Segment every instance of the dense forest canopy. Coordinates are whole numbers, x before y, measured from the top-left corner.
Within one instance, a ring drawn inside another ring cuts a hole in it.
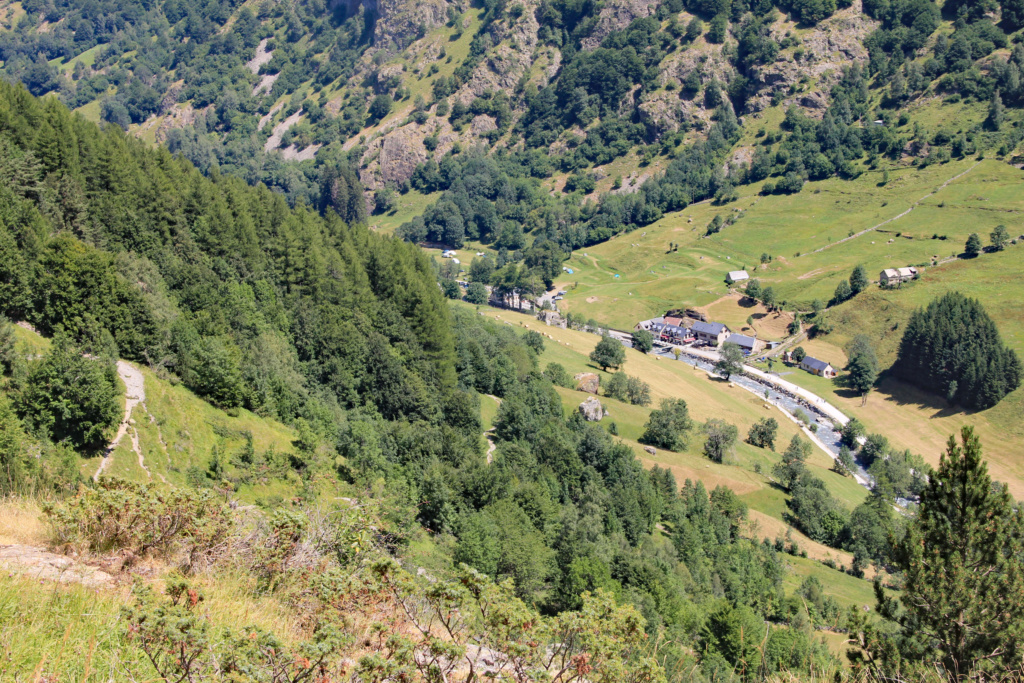
[[[374,237],[361,227],[348,225],[332,212],[323,217],[308,209],[290,209],[282,196],[215,172],[209,179],[164,149],[151,150],[113,126],[102,132],[53,100],[37,101],[22,89],[3,84],[0,107],[0,177],[11,180],[0,188],[0,239],[3,315],[30,321],[48,335],[61,328],[81,344],[95,344],[102,332],[111,335],[117,355],[171,371],[197,392],[226,407],[241,406],[288,421],[301,417],[327,425],[337,410],[362,407],[387,419],[412,418],[440,421],[454,389],[454,347],[446,309],[429,262],[415,247]]]

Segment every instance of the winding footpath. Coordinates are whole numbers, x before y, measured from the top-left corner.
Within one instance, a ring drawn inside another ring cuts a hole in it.
[[[140,370],[126,361],[120,360],[116,364],[118,374],[126,388],[125,413],[117,432],[107,448],[99,467],[93,477],[93,481],[98,481],[112,460],[114,451],[124,437],[130,433],[132,449],[137,455],[139,467],[145,472],[148,478],[152,479],[152,474],[146,464],[140,442],[139,433],[131,416],[136,407],[141,405],[151,422],[155,423],[155,419],[149,412],[145,402],[146,398],[144,377]],[[157,425],[159,439],[162,446],[167,447]],[[161,480],[167,483],[163,476],[158,474]]]

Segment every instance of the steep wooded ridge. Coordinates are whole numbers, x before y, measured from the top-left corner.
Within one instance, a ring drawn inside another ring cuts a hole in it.
[[[837,3],[831,0],[607,2],[365,3],[139,3],[30,0],[11,6],[0,42],[3,77],[23,82],[36,95],[53,92],[70,107],[167,144],[206,172],[217,170],[267,185],[320,210],[331,207],[347,222],[362,222],[368,209],[387,215],[403,205],[403,195],[445,191],[435,204],[412,200],[401,235],[457,247],[467,240],[482,243],[529,265],[521,289],[552,279],[551,265],[542,250],[568,252],[652,222],[703,199],[732,200],[735,186],[765,180],[764,194],[799,192],[807,179],[853,178],[882,159],[900,163],[930,163],[988,148],[1009,155],[1020,143],[1020,129],[1011,125],[1021,102],[1024,48],[1014,45],[1023,18],[1015,0],[936,4],[929,0]],[[975,102],[990,109],[983,126],[916,120],[914,114],[937,100]],[[736,142],[757,128],[766,133],[737,150]],[[780,130],[774,125],[779,110],[788,112]]]
[[[159,578],[159,592],[135,588],[101,640],[96,657],[128,678],[182,680],[478,681],[482,671],[508,681],[1017,680],[1021,677],[1024,515],[1010,496],[1021,484],[1012,441],[1020,426],[1019,312],[1005,304],[1006,274],[1019,271],[1019,197],[1024,9],[1018,0],[700,0],[270,1],[0,0],[0,495],[44,500],[48,532],[35,537],[119,577]],[[841,429],[798,410],[773,417],[777,407],[728,383],[742,356],[733,348],[723,383],[666,358],[583,333],[632,324],[682,304],[723,311],[733,331],[765,329],[796,352],[849,360],[840,384],[801,374],[794,383],[859,399],[901,378],[932,393],[900,400],[890,423],[866,410]],[[91,657],[53,656],[56,637],[14,638],[0,624],[0,674],[90,681]],[[31,631],[75,634],[75,651],[94,651],[87,626],[48,606],[10,577],[0,577],[0,613],[54,620]],[[534,295],[564,285],[567,330],[462,305],[464,278],[469,302]],[[966,427],[944,452],[903,438],[927,419],[948,435],[975,419],[1003,486],[988,477],[976,432]],[[574,374],[600,369],[592,390],[612,406],[583,415]],[[905,263],[931,272],[876,291],[873,272]],[[115,363],[129,360],[146,386],[125,408]],[[240,627],[231,587],[261,605],[253,627]],[[812,447],[819,425],[842,440],[835,462]],[[968,290],[910,314],[937,287]],[[895,428],[909,403],[936,413]],[[425,255],[440,245],[463,252],[440,266]],[[122,418],[132,456],[108,444]],[[869,492],[849,477],[860,465],[873,481]],[[877,614],[867,614],[871,575],[877,577]],[[750,268],[741,291],[724,273]]]

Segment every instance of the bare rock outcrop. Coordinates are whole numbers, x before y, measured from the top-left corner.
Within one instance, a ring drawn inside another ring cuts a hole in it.
[[[591,396],[584,401],[578,406],[578,410],[585,420],[591,422],[596,422],[601,420],[609,413],[595,396]]]
[[[576,390],[597,395],[600,384],[600,377],[594,373],[580,373],[574,376],[577,383]]]
[[[390,183],[400,185],[410,178],[417,165],[427,160],[428,153],[422,141],[426,134],[417,124],[396,127],[370,143],[363,157],[363,170],[360,175],[361,180],[367,189],[378,189]]]
[[[540,0],[523,0],[519,3],[524,10],[517,18],[508,13],[504,18],[491,23],[484,42],[488,45],[487,56],[475,68],[467,83],[455,94],[456,99],[466,104],[486,92],[512,91],[523,76],[528,73],[534,62],[534,53],[538,43],[537,35],[540,28],[535,15]]]
[[[110,582],[113,577],[97,568],[77,562],[71,558],[28,545],[0,545],[0,569],[38,580],[53,581],[61,583],[78,583],[91,587],[101,586]]]
[[[658,4],[657,0],[614,0],[603,5],[596,25],[590,35],[582,41],[582,47],[586,50],[593,49],[599,46],[606,37],[613,32],[627,27],[633,20],[650,16],[655,12]]]
[[[767,108],[777,94],[788,95],[790,87],[803,81],[812,81],[815,88],[783,101],[802,107],[808,115],[820,118],[828,107],[827,93],[841,75],[843,68],[855,63],[867,63],[868,54],[863,41],[877,27],[877,23],[862,13],[861,2],[856,0],[851,7],[839,11],[801,36],[801,44],[793,54],[783,53],[775,63],[760,67],[754,71],[750,84],[756,93],[747,101],[747,111],[756,112]],[[780,20],[772,28],[773,38],[781,41],[786,33],[795,29],[791,22]]]

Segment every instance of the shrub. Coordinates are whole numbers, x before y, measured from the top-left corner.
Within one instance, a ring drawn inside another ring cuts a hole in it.
[[[347,639],[334,625],[317,626],[310,640],[290,649],[273,635],[253,625],[215,632],[201,609],[204,599],[202,592],[180,577],[173,577],[168,580],[164,596],[160,596],[148,586],[140,585],[133,590],[135,602],[125,610],[125,637],[144,651],[162,681],[228,680],[279,681],[326,680],[330,663]]]
[[[197,568],[224,550],[233,527],[233,519],[228,509],[208,491],[196,491],[180,488],[161,490],[153,483],[144,485],[113,478],[101,479],[96,489],[82,489],[75,498],[43,508],[52,525],[58,543],[98,552],[125,550],[135,557],[154,552],[169,557],[176,555],[185,569]]]
[[[774,450],[774,443],[778,428],[778,422],[773,418],[762,418],[754,425],[750,429],[747,436],[748,443],[761,448],[766,448]]]

